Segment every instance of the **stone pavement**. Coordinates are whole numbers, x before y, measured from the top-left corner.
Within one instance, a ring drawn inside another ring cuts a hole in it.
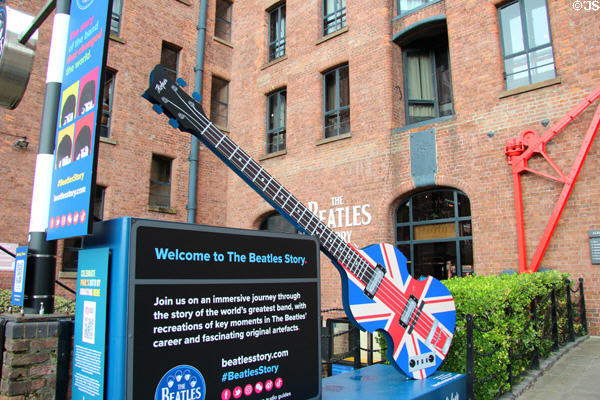
[[[540,363],[540,369],[527,374],[521,383],[514,388],[512,394],[506,394],[502,399],[537,400],[596,400],[600,399],[600,336],[590,336],[577,339],[575,343],[567,344],[556,353]]]

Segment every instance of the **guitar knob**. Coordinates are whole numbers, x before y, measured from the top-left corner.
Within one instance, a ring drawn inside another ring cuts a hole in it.
[[[177,78],[176,82],[179,86],[184,88],[185,87],[187,86],[187,82],[183,79],[181,78]]]
[[[163,109],[161,105],[157,104],[154,104],[152,107],[152,108],[157,114],[161,114],[163,113]]]
[[[179,128],[179,123],[177,119],[173,118],[169,120],[169,124],[174,128]]]
[[[194,91],[192,94],[193,99],[198,102],[201,102],[202,98],[202,97],[199,93]]]

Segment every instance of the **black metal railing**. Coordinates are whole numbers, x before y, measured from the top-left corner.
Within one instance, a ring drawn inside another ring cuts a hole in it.
[[[577,323],[581,335],[587,334],[587,323],[583,282],[583,278],[579,278],[579,284],[577,289],[571,289],[571,282],[567,281],[564,290],[557,290],[555,283],[546,297],[532,300],[528,311],[529,316],[526,324],[520,328],[519,332],[513,332],[510,323],[506,328],[507,343],[499,343],[490,350],[486,351],[479,351],[475,349],[490,348],[493,344],[483,342],[484,334],[499,328],[495,323],[485,318],[481,318],[485,321],[486,327],[482,327],[477,324],[472,314],[466,314],[466,355],[467,399],[471,400],[475,398],[476,385],[498,380],[497,390],[493,398],[497,399],[505,393],[512,390],[515,380],[520,378],[524,372],[530,369],[538,369],[541,354],[558,350],[561,344],[575,341]],[[475,369],[476,358],[490,358],[502,349],[506,349],[506,369],[497,371],[486,377],[477,376]],[[564,299],[567,317],[566,323],[561,326],[559,316],[559,302]],[[579,293],[578,309],[574,308],[571,293]],[[508,306],[505,310],[507,317],[513,311]],[[479,333],[479,344],[475,339],[475,332]],[[535,333],[533,337],[528,333],[531,327]]]
[[[353,370],[378,363],[384,361],[374,361],[373,357],[374,353],[382,353],[386,349],[374,349],[373,342],[373,335],[367,332],[367,348],[361,347],[360,338],[360,330],[349,321],[349,318],[330,318],[325,320],[325,328],[321,335],[321,340],[322,346],[321,353],[323,372],[324,376],[332,376],[332,366],[335,364],[349,365]],[[348,325],[348,328],[334,333],[334,328],[336,324]],[[322,314],[331,313],[335,312],[340,313],[345,309],[335,308],[333,309],[323,310]],[[361,351],[367,352],[366,363],[363,363],[361,357]],[[344,348],[341,352],[335,352],[338,347]],[[320,319],[324,320],[323,314]]]

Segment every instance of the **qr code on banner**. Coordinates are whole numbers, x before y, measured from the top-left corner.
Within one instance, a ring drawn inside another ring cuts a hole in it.
[[[14,281],[14,291],[17,292],[22,292],[23,290],[23,283],[24,267],[25,265],[24,260],[17,260],[16,262],[14,276],[15,276]]]
[[[96,314],[96,302],[90,301],[84,301],[83,310],[83,317],[82,342],[91,344],[95,344],[95,336]]]

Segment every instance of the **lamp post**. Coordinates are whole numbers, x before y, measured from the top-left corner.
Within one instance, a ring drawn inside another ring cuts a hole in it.
[[[36,160],[29,229],[27,271],[25,288],[24,311],[28,314],[48,314],[54,312],[54,286],[56,267],[56,241],[46,241],[46,230],[48,226],[50,197],[52,177],[56,128],[68,33],[70,0],[56,0],[56,5],[47,71],[45,94],[43,106],[38,153]]]

